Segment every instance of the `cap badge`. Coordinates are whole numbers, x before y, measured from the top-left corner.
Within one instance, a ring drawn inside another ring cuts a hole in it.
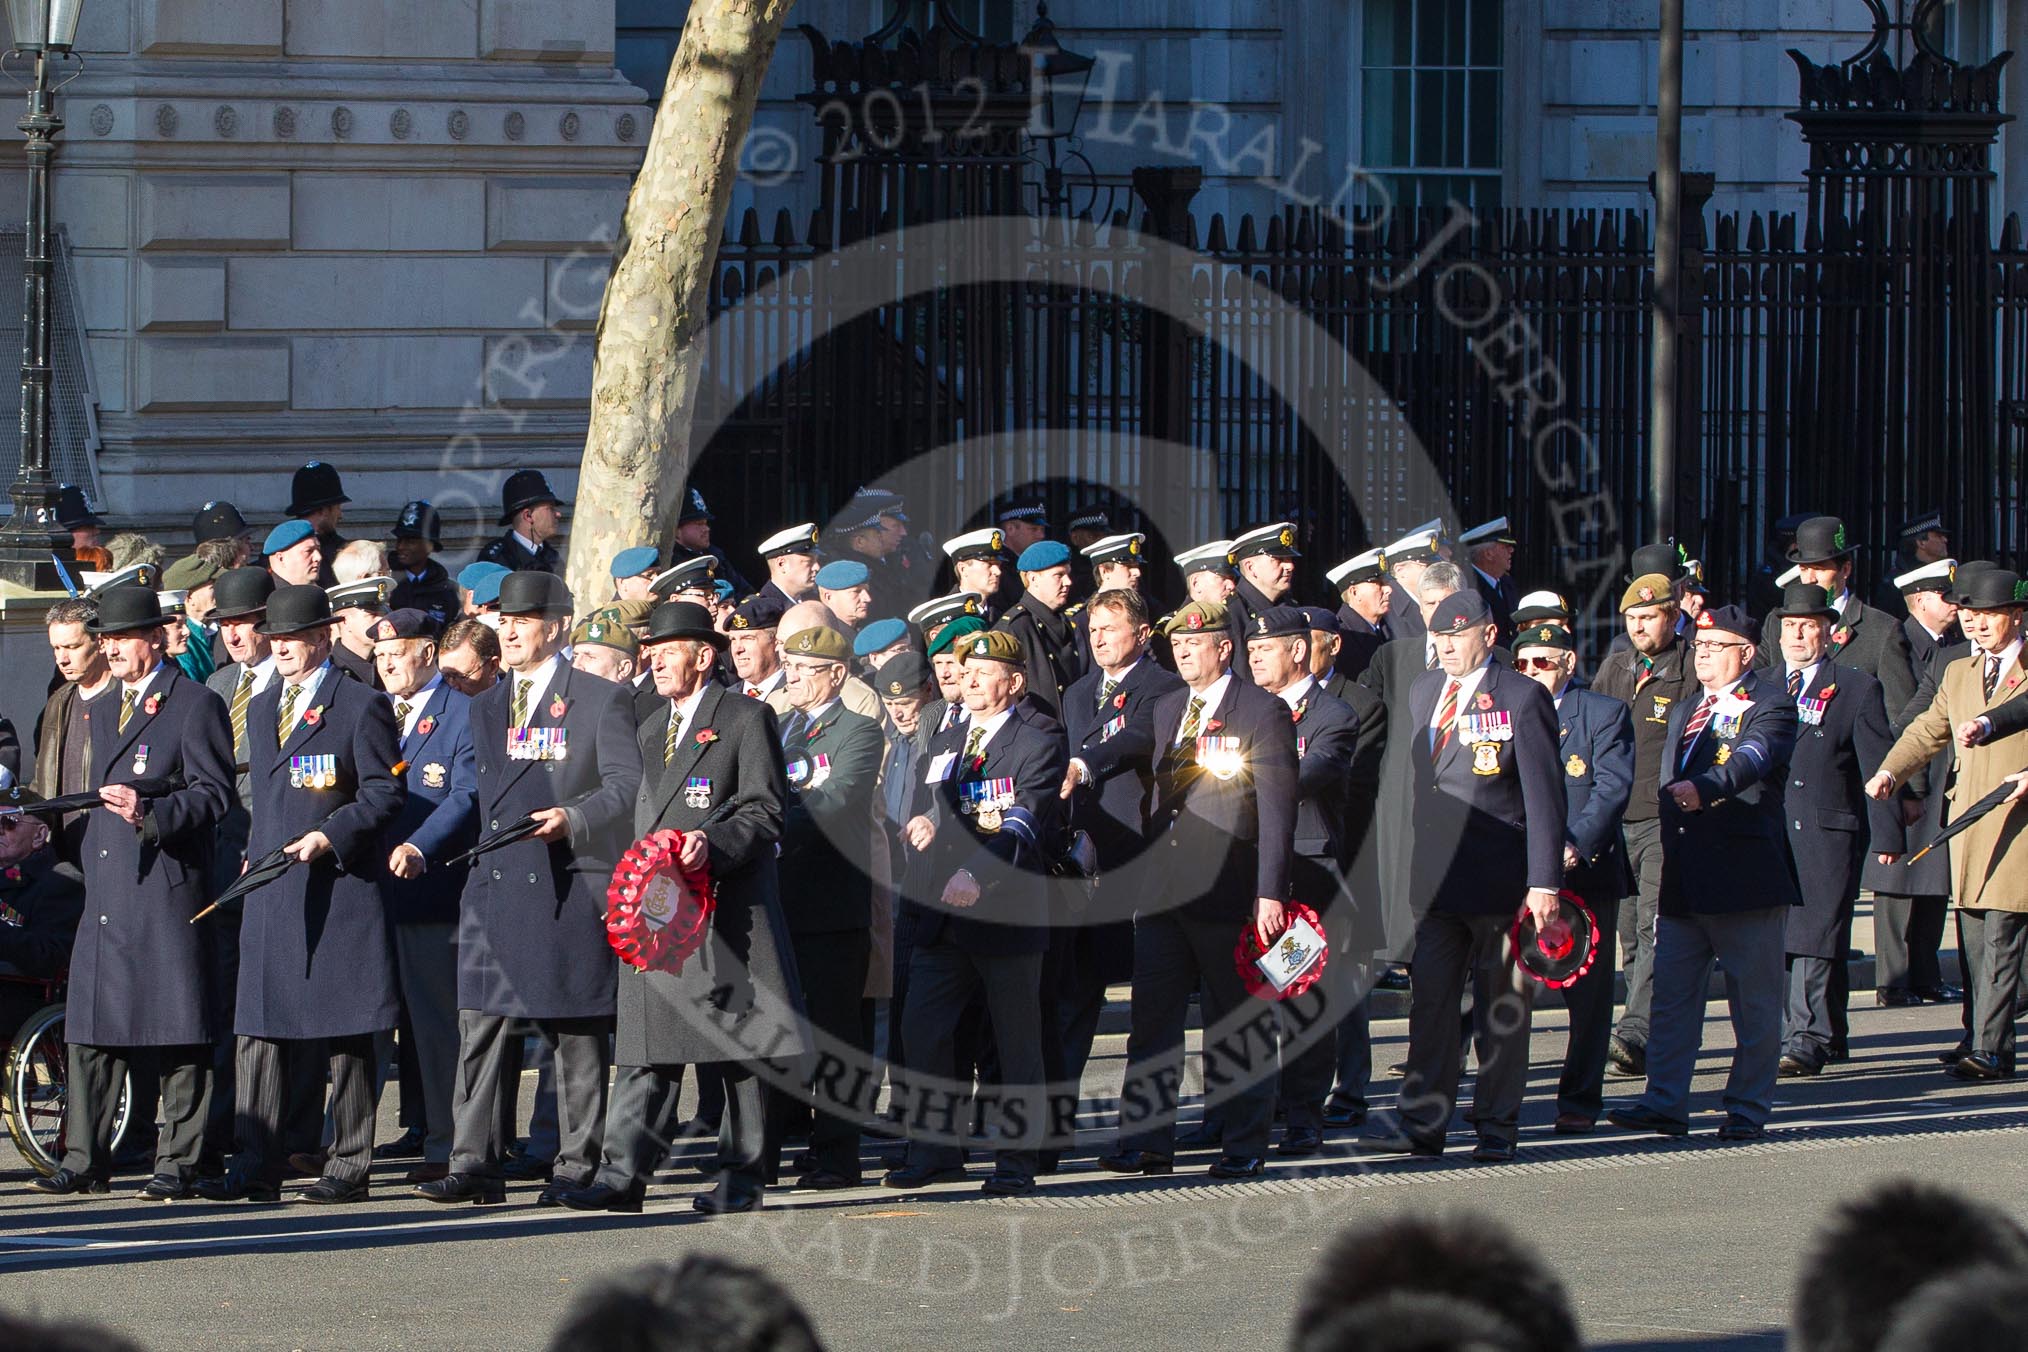
[[[1655,597],[1653,588],[1648,586],[1641,586],[1638,591],[1639,599],[1645,602],[1653,601]]]
[[[1284,547],[1293,547],[1294,543],[1294,533],[1292,529],[1288,528],[1284,528],[1279,532],[1278,539],[1280,544]]]
[[[1186,628],[1195,631],[1204,628],[1204,618],[1201,612],[1192,611],[1185,619]]]

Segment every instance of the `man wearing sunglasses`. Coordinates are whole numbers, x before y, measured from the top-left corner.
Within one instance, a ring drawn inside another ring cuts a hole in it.
[[[1515,640],[1515,668],[1548,690],[1557,712],[1567,822],[1563,855],[1566,888],[1576,893],[1597,922],[1598,954],[1589,969],[1563,993],[1570,1016],[1569,1038],[1560,1081],[1555,1129],[1560,1134],[1588,1134],[1602,1109],[1602,1087],[1612,1026],[1616,908],[1632,882],[1622,837],[1622,820],[1633,792],[1635,769],[1635,734],[1630,709],[1621,700],[1571,686],[1576,659],[1570,629],[1548,620],[1520,630]]]
[[[1797,711],[1781,681],[1752,672],[1759,626],[1735,605],[1700,613],[1691,646],[1699,692],[1673,709],[1663,743],[1660,829],[1663,857],[1654,971],[1653,1024],[1648,1047],[1646,1092],[1638,1103],[1607,1114],[1613,1125],[1679,1137],[1689,1132],[1689,1089],[1704,1026],[1706,993],[1714,961],[1723,964],[1735,1040],[1720,1141],[1759,1140],[1773,1106],[1784,995],[1784,934],[1790,909],[1800,903],[1789,853],[1783,789],[1796,739]]]

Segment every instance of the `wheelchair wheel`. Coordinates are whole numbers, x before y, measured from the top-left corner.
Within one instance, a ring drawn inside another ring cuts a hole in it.
[[[15,1035],[7,1059],[4,1084],[0,1084],[0,1110],[13,1141],[27,1162],[45,1177],[55,1172],[65,1151],[67,1056],[63,1036],[65,1007],[55,1003],[33,1013]],[[128,1126],[132,1103],[130,1077],[122,1082],[110,1149],[117,1150]]]

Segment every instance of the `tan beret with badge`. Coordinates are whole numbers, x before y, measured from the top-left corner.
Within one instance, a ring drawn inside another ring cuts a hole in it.
[[[1180,632],[1186,634],[1200,632],[1223,633],[1227,632],[1228,616],[1226,607],[1220,603],[1193,601],[1181,607],[1168,617],[1162,628],[1164,637],[1172,637]]]
[[[1622,596],[1620,607],[1621,614],[1636,608],[1673,602],[1675,598],[1670,579],[1663,574],[1649,573],[1635,578]]]

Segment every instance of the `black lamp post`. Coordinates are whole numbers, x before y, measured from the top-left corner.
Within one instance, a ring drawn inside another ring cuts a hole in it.
[[[55,589],[58,585],[52,553],[70,559],[68,534],[57,529],[58,482],[51,470],[52,323],[53,313],[49,199],[49,177],[55,137],[64,124],[55,112],[48,64],[71,54],[83,0],[4,0],[10,56],[19,53],[33,58],[33,79],[28,88],[28,110],[18,125],[24,134],[29,186],[23,277],[24,348],[21,375],[21,444],[18,474],[9,492],[14,513],[0,534],[0,579],[41,590]]]
[[[1071,52],[1059,43],[1045,3],[1038,3],[1036,23],[1020,43],[1020,51],[1029,59],[1031,114],[1025,130],[1030,139],[1041,144],[1046,154],[1042,195],[1045,214],[1058,214],[1069,202],[1058,145],[1073,136],[1087,88],[1096,63],[1095,58]],[[1061,158],[1083,161],[1090,176],[1090,164],[1073,148]]]

